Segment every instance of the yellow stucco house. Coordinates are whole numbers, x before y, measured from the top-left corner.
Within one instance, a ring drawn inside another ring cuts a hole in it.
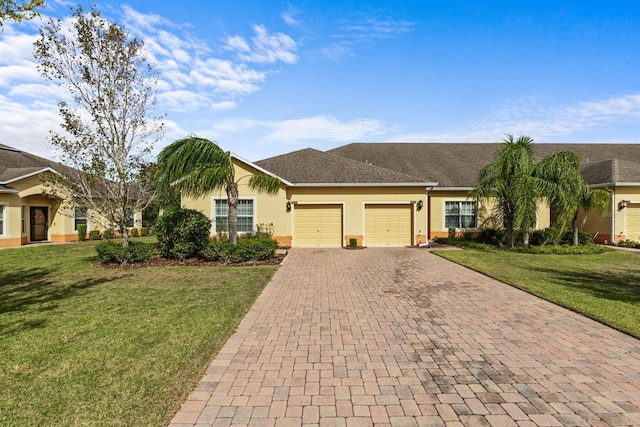
[[[354,143],[324,152],[309,148],[254,162],[233,155],[240,196],[238,225],[240,232],[254,231],[257,224],[273,224],[274,234],[280,245],[304,247],[335,247],[348,246],[352,238],[365,247],[417,245],[439,236],[446,236],[451,226],[461,231],[475,231],[493,224],[489,209],[477,204],[467,196],[481,168],[492,161],[497,144],[407,143]],[[583,175],[592,188],[603,188],[611,193],[612,209],[602,218],[596,213],[591,214],[583,228],[596,234],[596,241],[640,240],[640,144],[535,144],[539,158],[560,150],[574,151],[584,159]],[[199,210],[213,220],[212,234],[226,227],[227,204],[225,191],[220,191],[199,199],[183,198],[182,206]],[[247,187],[248,178],[254,174],[267,174],[280,178],[280,191],[274,196],[256,194]],[[552,221],[549,206],[539,206],[537,228],[547,228]]]
[[[68,209],[61,207],[61,200],[43,196],[44,189],[40,179],[41,174],[47,172],[59,173],[63,168],[60,164],[31,154],[15,148],[0,144],[0,247],[11,247],[40,242],[66,242],[78,239],[77,228],[78,224],[87,224],[87,230],[100,228],[95,220],[97,214],[82,208]],[[135,218],[131,217],[131,225],[133,228]],[[137,219],[141,220],[140,213],[136,213]]]

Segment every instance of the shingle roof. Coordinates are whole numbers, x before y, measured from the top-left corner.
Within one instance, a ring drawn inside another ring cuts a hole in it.
[[[380,167],[405,173],[429,181],[435,181],[439,183],[437,188],[456,187],[470,188],[475,184],[479,170],[493,160],[493,154],[500,143],[353,143],[327,151],[333,154],[372,164]],[[619,175],[620,180],[602,182],[604,171],[584,175],[587,182],[591,184],[618,182],[640,182],[640,171],[634,163],[640,163],[640,144],[542,144],[535,144],[536,156],[541,158],[558,151],[573,151],[583,158],[584,168],[588,168],[593,164],[618,159],[619,165],[624,163],[622,171]],[[598,168],[607,168],[602,165]]]
[[[255,164],[295,184],[374,184],[378,183],[391,184],[409,183],[414,184],[431,184],[423,179],[344,157],[308,148],[255,162]]]
[[[34,155],[0,143],[0,184],[7,183],[23,176],[27,176],[33,174],[48,168],[59,170],[63,169],[60,164]]]
[[[640,162],[629,160],[612,159],[600,162],[586,164],[582,169],[582,173],[586,181],[591,184],[633,183],[640,183]]]

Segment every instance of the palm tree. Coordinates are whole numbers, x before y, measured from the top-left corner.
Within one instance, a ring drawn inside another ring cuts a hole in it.
[[[481,170],[476,184],[470,194],[479,204],[488,201],[494,201],[494,213],[503,223],[506,233],[507,245],[514,248],[514,230],[522,230],[527,244],[529,231],[535,226],[537,210],[537,203],[540,197],[541,185],[540,180],[532,174],[535,167],[533,141],[529,136],[520,136],[515,142],[512,134],[508,134],[494,154],[494,161]]]
[[[570,226],[573,232],[572,245],[578,245],[579,227],[578,217],[581,207],[584,214],[583,225],[586,220],[588,212],[594,208],[598,208],[602,215],[606,213],[609,202],[609,195],[606,191],[589,188],[580,171],[582,160],[577,154],[569,151],[560,151],[547,156],[536,165],[535,175],[543,180],[544,184],[543,194],[548,198],[551,208],[558,215],[557,219],[562,228]]]
[[[158,191],[162,193],[177,192],[185,196],[197,198],[216,190],[225,189],[229,208],[228,221],[230,242],[235,244],[237,239],[237,208],[239,200],[238,183],[244,176],[236,180],[231,154],[223,150],[215,143],[206,139],[192,135],[174,142],[163,149],[158,156]],[[268,175],[260,174],[251,176],[249,180],[249,188],[259,193],[276,194],[280,187],[280,180]]]

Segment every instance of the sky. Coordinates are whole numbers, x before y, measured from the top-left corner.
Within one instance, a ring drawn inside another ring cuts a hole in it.
[[[359,1],[202,0],[178,2],[165,0],[93,1],[103,15],[145,43],[145,55],[159,75],[157,115],[164,116],[166,134],[154,147],[154,154],[176,139],[193,134],[216,141],[221,147],[251,161],[255,161],[309,147],[326,150],[354,142],[500,142],[507,134],[531,136],[536,142],[640,143],[640,1],[485,0]],[[58,102],[69,97],[62,89],[48,82],[38,73],[32,51],[41,18],[16,24],[5,22],[0,35],[0,142],[48,158],[56,158],[49,141],[51,131],[59,131]],[[48,0],[41,17],[68,20],[73,3],[62,0]]]

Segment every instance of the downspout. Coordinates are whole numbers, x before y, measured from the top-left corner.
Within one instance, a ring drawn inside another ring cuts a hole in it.
[[[429,199],[429,192],[434,188],[432,187],[426,187],[425,190],[425,203],[424,207],[425,211],[425,242],[428,246],[430,236],[429,221],[429,215],[430,213],[429,208],[430,204]]]
[[[615,194],[614,190],[610,189],[609,186],[605,186],[605,190],[609,192],[611,195],[611,213],[610,244],[613,245],[618,245],[615,241],[615,212],[616,207],[615,202]]]

